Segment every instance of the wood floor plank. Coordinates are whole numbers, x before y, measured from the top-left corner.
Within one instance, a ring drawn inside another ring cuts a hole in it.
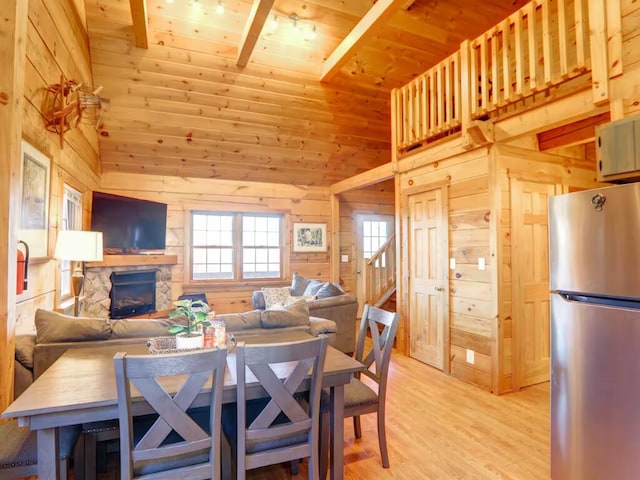
[[[378,449],[375,415],[362,416],[362,439],[354,439],[352,419],[345,420],[345,480],[423,479],[436,480],[460,479],[469,480],[549,480],[549,429],[550,419],[548,383],[532,386],[518,393],[496,396],[440,372],[417,361],[394,352],[391,362],[387,402],[387,433],[391,467],[383,470]],[[253,480],[308,479],[306,461],[303,461],[298,476],[292,477],[288,465],[278,465],[253,471],[246,477]],[[97,480],[111,480],[118,477],[115,464],[109,473],[99,475]]]

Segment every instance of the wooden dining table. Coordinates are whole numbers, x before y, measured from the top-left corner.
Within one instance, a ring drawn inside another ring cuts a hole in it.
[[[59,449],[57,429],[66,426],[118,418],[118,408],[113,357],[117,352],[124,351],[130,354],[148,354],[147,345],[140,344],[69,349],[23,392],[2,414],[2,418],[17,418],[20,425],[37,431],[38,477],[42,480],[60,478],[59,463]],[[323,373],[323,387],[330,389],[330,479],[339,480],[344,477],[344,385],[350,382],[353,373],[363,369],[363,364],[332,347],[328,347]],[[232,351],[227,357],[223,396],[223,404],[236,402],[235,355]],[[264,396],[264,392],[257,382],[247,378],[247,398],[259,398]],[[170,393],[178,391],[181,383],[180,378],[163,378],[163,385]],[[151,413],[150,407],[142,399],[132,405],[135,416]],[[204,406],[207,401],[207,386],[195,401],[193,406]],[[289,338],[269,335],[267,342],[280,341]],[[282,379],[287,373],[287,364],[281,364]],[[259,342],[260,338],[247,338],[247,343]]]

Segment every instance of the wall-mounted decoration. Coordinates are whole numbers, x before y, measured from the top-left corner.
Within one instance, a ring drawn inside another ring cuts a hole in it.
[[[50,159],[27,142],[22,140],[22,158],[20,188],[20,229],[18,237],[29,245],[31,260],[48,257],[48,229],[50,178],[50,172],[51,164]]]
[[[326,224],[322,223],[293,223],[293,252],[322,252],[327,251],[327,241]]]
[[[63,137],[65,132],[76,127],[83,118],[90,117],[96,129],[101,121],[102,109],[108,107],[109,100],[98,96],[104,87],[100,86],[94,88],[74,80],[65,80],[62,75],[60,83],[48,85],[43,107],[46,129],[60,135],[60,145],[63,146]]]

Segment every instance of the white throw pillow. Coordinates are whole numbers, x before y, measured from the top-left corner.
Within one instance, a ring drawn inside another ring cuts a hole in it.
[[[263,286],[262,290],[265,302],[265,307],[267,310],[277,308],[282,308],[287,305],[288,299],[291,296],[289,287],[272,288],[264,287]]]

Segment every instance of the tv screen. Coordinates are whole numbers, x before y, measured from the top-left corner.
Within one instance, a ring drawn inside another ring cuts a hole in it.
[[[109,194],[93,191],[91,230],[103,232],[103,244],[105,249],[119,250],[119,253],[134,253],[140,250],[157,250],[166,248],[166,234],[167,204]]]

